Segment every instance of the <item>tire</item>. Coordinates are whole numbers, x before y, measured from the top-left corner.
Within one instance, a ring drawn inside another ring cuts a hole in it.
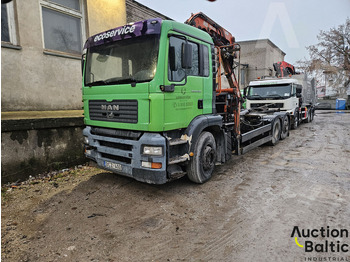
[[[209,180],[211,177],[215,167],[216,157],[217,154],[216,149],[216,144],[215,140],[213,136],[210,132],[203,132],[199,137],[195,145],[194,150],[194,155],[190,161],[187,169],[187,173],[188,177],[192,182],[199,183],[203,183]]]
[[[232,138],[230,132],[227,136],[226,154],[225,155],[225,162],[229,161],[231,159],[233,147],[232,149]]]
[[[291,124],[291,129],[296,129],[299,125],[299,113],[297,108],[294,113],[293,120],[293,122]]]
[[[282,125],[280,120],[276,118],[272,125],[272,138],[270,142],[269,141],[269,145],[275,146],[279,141],[280,139],[282,129],[281,125]]]
[[[314,110],[313,109],[309,110],[311,111],[310,116],[310,122],[312,122],[314,118]]]
[[[308,113],[307,117],[306,122],[309,123],[312,121],[311,116],[312,113],[309,109],[308,111],[307,115]]]
[[[283,140],[289,136],[290,125],[290,121],[288,116],[286,114],[283,118],[282,123],[282,128],[281,132],[280,139]]]

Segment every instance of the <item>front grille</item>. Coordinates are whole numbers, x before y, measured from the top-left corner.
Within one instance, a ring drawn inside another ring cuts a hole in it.
[[[131,123],[138,123],[138,104],[137,100],[115,100],[108,102],[105,100],[89,100],[89,114],[91,120],[104,121],[112,122]]]
[[[256,108],[265,106],[269,108],[283,108],[284,104],[282,103],[275,103],[271,104],[261,103],[252,103],[251,106],[252,108]]]

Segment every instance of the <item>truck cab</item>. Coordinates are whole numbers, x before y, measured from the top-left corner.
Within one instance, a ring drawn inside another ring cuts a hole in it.
[[[253,109],[258,108],[264,106],[270,109],[278,109],[282,111],[286,111],[293,114],[295,108],[299,107],[300,99],[299,95],[301,89],[301,85],[294,79],[282,79],[280,80],[268,79],[261,80],[251,81],[247,88],[246,99],[247,108],[251,108]]]
[[[246,89],[246,105],[247,109],[256,110],[264,110],[288,112],[292,118],[292,128],[296,128],[302,120],[310,121],[312,120],[314,113],[315,91],[311,91],[315,89],[314,86],[313,81],[308,81],[307,77],[303,75],[294,75],[289,77],[277,78],[270,78],[258,79],[250,82],[248,87]]]
[[[215,99],[212,76],[212,57],[211,53],[213,42],[208,34],[194,27],[173,21],[166,21],[159,19],[150,19],[106,31],[90,37],[84,46],[85,54],[83,76],[84,121],[87,126],[84,131],[85,147],[85,153],[87,157],[97,162],[99,166],[108,170],[128,176],[144,182],[155,183],[164,183],[170,178],[166,171],[178,175],[184,173],[177,167],[167,169],[168,166],[189,160],[189,156],[185,147],[180,148],[178,145],[188,144],[188,138],[183,135],[193,132],[187,128],[194,119],[201,118],[208,122],[206,115],[213,113],[213,104]],[[169,150],[169,146],[178,147],[174,150]],[[221,116],[216,116],[216,120],[221,120]]]

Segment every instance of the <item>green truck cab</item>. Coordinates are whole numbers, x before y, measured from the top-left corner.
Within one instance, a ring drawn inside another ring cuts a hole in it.
[[[158,19],[151,19],[107,31],[89,38],[85,46],[86,51],[83,78],[84,121],[87,126],[84,132],[86,147],[85,152],[86,156],[96,161],[99,166],[117,173],[133,177],[138,180],[151,183],[165,183],[170,178],[166,168],[170,165],[188,161],[190,157],[188,151],[184,149],[180,150],[178,145],[188,145],[190,137],[184,138],[186,134],[185,130],[196,117],[213,113],[213,102],[215,98],[213,90],[212,63],[211,51],[213,44],[211,37],[204,32],[193,27],[172,21],[165,21]],[[169,167],[173,177],[182,175],[186,171]],[[169,146],[173,147],[179,154],[170,154]],[[188,51],[187,58],[184,57],[185,47]],[[188,65],[184,65],[185,60],[190,61]]]

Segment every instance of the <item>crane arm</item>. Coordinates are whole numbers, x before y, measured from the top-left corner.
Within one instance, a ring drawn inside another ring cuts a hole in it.
[[[235,39],[230,32],[229,32],[221,26],[219,25],[203,13],[192,14],[192,15],[185,23],[198,28],[207,32],[212,38],[215,46],[218,51],[219,60],[224,70],[224,72],[230,86],[230,89],[226,89],[227,92],[234,93],[235,89],[239,92],[239,85],[233,70],[234,58],[236,58],[236,52],[240,49],[238,44],[235,43]],[[219,94],[222,90],[221,89],[220,80],[219,81]],[[219,72],[218,77],[222,76],[221,75],[219,67]],[[240,96],[238,93],[237,96]]]

